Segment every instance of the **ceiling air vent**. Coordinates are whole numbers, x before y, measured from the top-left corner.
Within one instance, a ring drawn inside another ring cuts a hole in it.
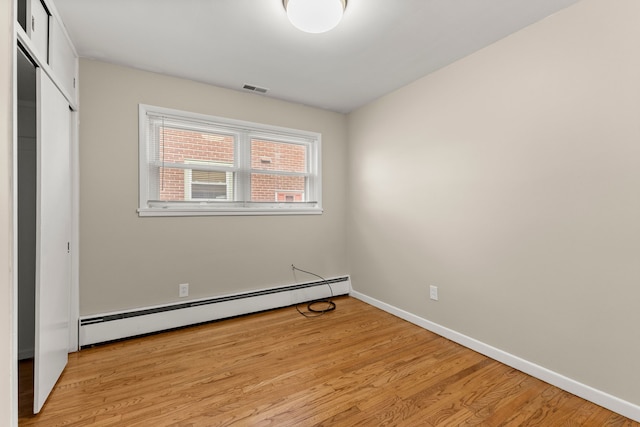
[[[264,94],[265,93],[269,90],[268,89],[248,84],[244,84],[243,89],[250,91]]]

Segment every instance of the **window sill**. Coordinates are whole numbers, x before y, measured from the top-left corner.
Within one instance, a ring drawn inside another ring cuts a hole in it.
[[[137,210],[139,217],[170,217],[205,216],[252,216],[275,215],[322,215],[323,209],[318,207],[310,208],[295,208],[261,208],[239,209],[227,208],[229,209],[217,209],[161,208],[142,208]]]

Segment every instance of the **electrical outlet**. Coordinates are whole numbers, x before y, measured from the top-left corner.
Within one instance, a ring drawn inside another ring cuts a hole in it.
[[[430,288],[430,299],[433,300],[437,301],[438,299],[438,287],[433,285],[431,285]]]
[[[187,297],[189,294],[189,284],[187,283],[183,283],[185,284],[179,284],[179,297]]]

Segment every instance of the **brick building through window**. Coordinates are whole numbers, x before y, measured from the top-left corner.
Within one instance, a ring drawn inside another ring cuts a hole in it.
[[[180,167],[160,167],[158,172],[159,200],[166,201],[214,200],[234,200],[235,166],[235,144],[234,137],[229,135],[198,132],[176,128],[161,127],[160,157],[162,164],[181,164],[193,166],[188,168]],[[251,172],[250,176],[251,202],[305,202],[306,177],[297,175],[290,176],[285,173],[307,173],[307,149],[304,145],[260,139],[250,139]]]

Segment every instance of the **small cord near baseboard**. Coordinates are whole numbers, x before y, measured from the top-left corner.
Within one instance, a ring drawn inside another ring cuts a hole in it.
[[[321,276],[315,273],[297,268],[293,263],[291,265],[295,283],[299,283],[296,276],[296,270],[316,277],[322,280],[329,288],[331,296],[329,298],[316,300],[305,303],[297,304],[296,309],[302,316],[309,318],[318,317],[336,309],[336,305],[332,300],[334,296],[333,290],[329,282]],[[306,304],[306,311],[302,311],[299,307]],[[317,308],[318,304],[323,304],[323,308]]]

